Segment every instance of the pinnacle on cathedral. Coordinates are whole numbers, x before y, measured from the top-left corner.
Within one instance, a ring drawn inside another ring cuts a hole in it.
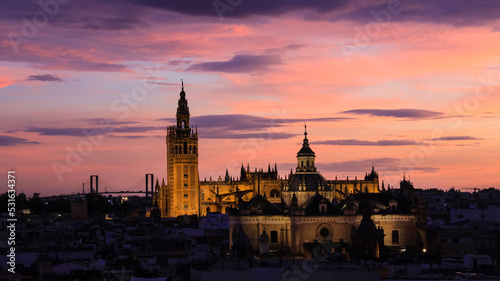
[[[297,157],[302,156],[310,156],[314,157],[315,155],[314,151],[310,148],[307,137],[307,129],[306,125],[304,125],[305,129],[304,134],[304,138],[302,147],[297,154]]]

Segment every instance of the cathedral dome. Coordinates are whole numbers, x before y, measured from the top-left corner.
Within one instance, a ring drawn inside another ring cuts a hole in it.
[[[288,191],[311,191],[326,190],[330,190],[330,188],[327,184],[326,181],[322,175],[318,173],[295,173],[290,177],[288,184]]]
[[[308,144],[307,145],[307,146],[305,145],[304,144],[302,148],[301,148],[297,154],[297,156],[313,156],[315,155],[314,151],[310,148]]]

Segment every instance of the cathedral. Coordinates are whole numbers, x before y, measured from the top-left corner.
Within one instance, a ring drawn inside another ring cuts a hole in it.
[[[242,165],[238,177],[230,176],[228,172],[222,177],[199,180],[198,165],[198,136],[197,127],[190,126],[190,115],[186,94],[182,84],[176,117],[176,124],[167,128],[166,144],[167,148],[167,182],[157,183],[154,198],[163,218],[190,215],[204,216],[211,212],[228,213],[230,223],[230,245],[238,256],[244,256],[246,251],[259,250],[305,256],[312,255],[318,243],[336,243],[336,245],[348,245],[352,257],[369,257],[374,260],[381,259],[387,251],[402,252],[408,249],[425,250],[427,243],[425,231],[426,212],[425,203],[413,197],[413,185],[403,177],[399,189],[385,189],[383,184],[379,186],[379,177],[373,166],[363,179],[325,179],[316,168],[315,153],[309,143],[307,131],[305,126],[303,142],[296,155],[297,164],[295,169],[283,178],[279,176],[277,165],[268,165],[267,169],[251,169],[249,165]]]
[[[161,211],[161,217],[175,217],[181,215],[198,215],[203,216],[211,212],[227,213],[232,208],[236,208],[239,200],[247,201],[260,194],[272,203],[279,203],[283,201],[289,206],[292,201],[292,197],[296,195],[299,206],[318,193],[331,202],[339,202],[351,194],[362,193],[377,193],[381,191],[379,184],[379,178],[373,166],[370,173],[365,174],[364,179],[327,180],[317,170],[315,164],[315,154],[309,145],[306,129],[304,132],[304,138],[302,146],[297,154],[297,165],[295,172],[291,171],[284,179],[279,176],[277,165],[268,165],[267,170],[262,168],[251,170],[249,164],[241,166],[241,171],[237,178],[230,176],[227,170],[225,175],[217,179],[199,180],[198,165],[198,137],[197,128],[190,125],[190,114],[186,94],[182,84],[176,117],[176,124],[167,128],[166,144],[167,148],[167,183],[157,184],[155,199]]]

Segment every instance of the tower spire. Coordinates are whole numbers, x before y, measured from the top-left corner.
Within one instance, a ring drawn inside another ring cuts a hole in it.
[[[304,124],[304,131],[305,129],[304,134],[306,140],[307,138],[307,127],[305,122]]]
[[[190,132],[189,119],[190,115],[189,111],[188,102],[186,98],[186,94],[184,90],[183,79],[181,79],[182,86],[178,103],[176,118],[177,120],[177,129],[184,131],[186,131],[182,133],[188,133]]]

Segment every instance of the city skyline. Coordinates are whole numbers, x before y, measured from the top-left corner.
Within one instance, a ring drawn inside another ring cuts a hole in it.
[[[500,108],[498,93],[500,55],[494,46],[500,40],[499,21],[490,6],[499,4],[490,0],[474,6],[448,1],[425,5],[406,1],[337,2],[333,4],[320,1],[279,5],[244,1],[199,3],[196,9],[184,4],[129,1],[121,3],[52,1],[50,6],[29,2],[5,1],[0,4],[0,32],[4,35],[0,45],[0,88],[2,127],[0,134],[1,165],[5,170],[16,169],[17,192],[46,195],[81,192],[81,184],[95,173],[119,190],[126,189],[149,173],[166,180],[166,127],[174,124],[182,78],[191,115],[191,125],[196,125],[199,133],[199,180],[224,176],[226,169],[236,178],[241,165],[267,169],[268,164],[277,163],[282,178],[295,168],[295,156],[300,147],[306,122],[310,144],[315,152],[318,170],[328,179],[362,177],[374,165],[382,182],[397,186],[405,172],[417,188],[476,188],[500,187],[497,174],[500,163],[494,152],[500,149],[498,129]]]

